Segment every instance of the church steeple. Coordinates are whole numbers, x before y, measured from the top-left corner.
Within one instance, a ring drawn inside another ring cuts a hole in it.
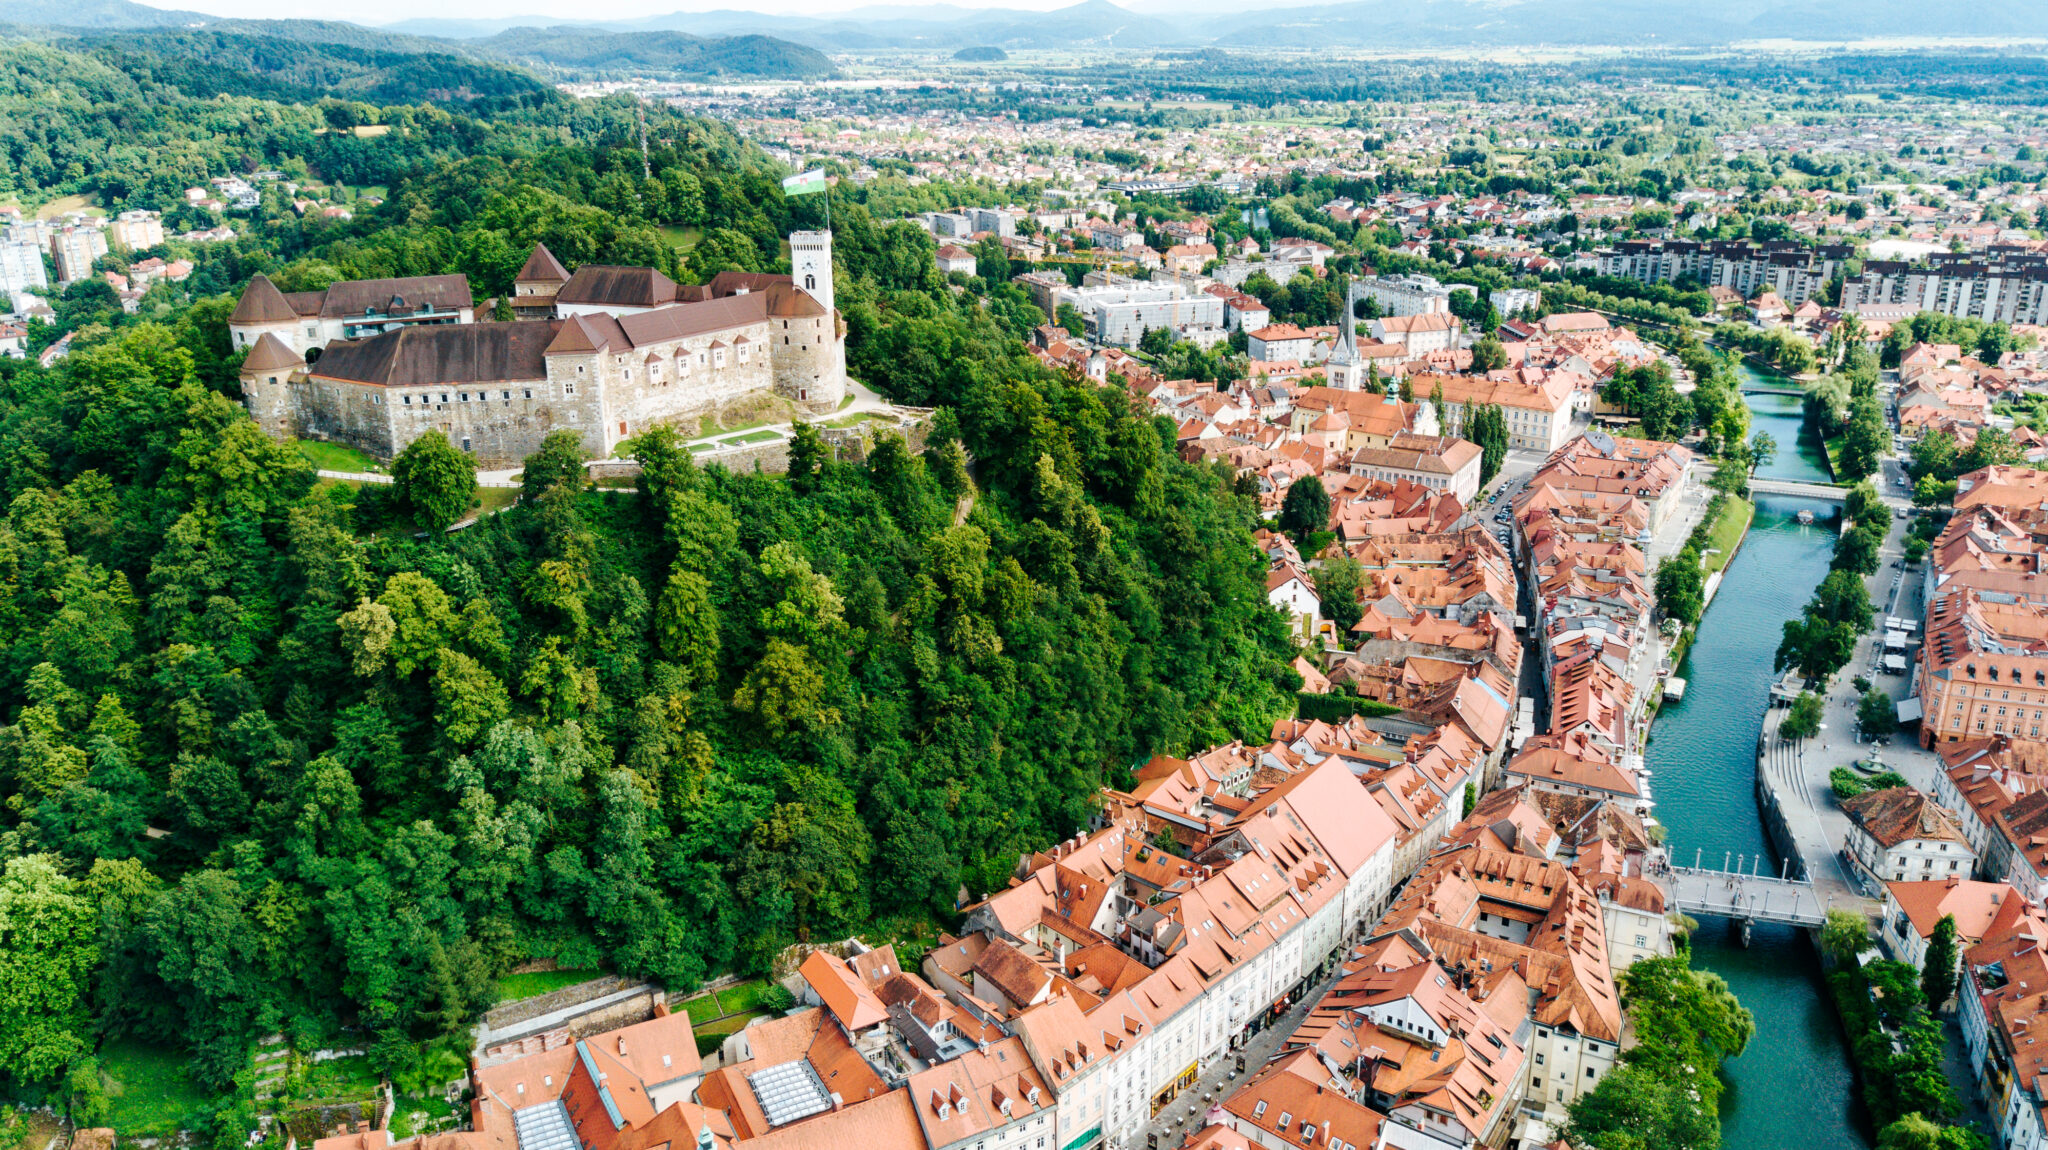
[[[1356,301],[1358,297],[1356,284],[1346,280],[1338,329],[1338,341],[1325,365],[1326,378],[1330,386],[1348,390],[1360,390],[1364,379],[1364,364],[1356,343]]]

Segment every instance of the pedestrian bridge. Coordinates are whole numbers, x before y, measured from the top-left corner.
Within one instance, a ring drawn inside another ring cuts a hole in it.
[[[1825,923],[1827,906],[1811,882],[1800,880],[1691,867],[1671,867],[1659,876],[1670,900],[1671,909],[1690,915],[1705,915],[1729,918],[1741,923],[1746,942],[1750,923],[1761,921],[1804,927],[1818,927]]]
[[[1840,502],[1845,500],[1848,488],[1831,485],[1772,479],[1752,476],[1748,485],[1752,495],[1771,495],[1794,496]]]

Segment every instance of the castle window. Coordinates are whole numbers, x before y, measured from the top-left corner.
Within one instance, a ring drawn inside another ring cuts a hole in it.
[[[528,400],[532,399],[532,390],[529,388],[524,390],[524,398]]]
[[[564,395],[575,395],[575,385],[572,383],[565,383],[564,388]]]
[[[450,401],[448,393],[441,393],[440,398],[440,402],[444,404]]]
[[[465,436],[462,440],[462,450],[468,453],[471,449],[471,439]]]
[[[404,395],[402,399],[403,405],[411,405],[412,401],[412,397],[409,395]]]
[[[721,349],[714,350],[713,361],[713,366],[720,368],[724,367],[726,363],[725,349]]]
[[[806,274],[805,283],[806,290],[815,290],[816,286],[816,279],[815,275]]]
[[[459,400],[464,403],[469,402],[470,396],[468,392],[464,391],[459,393]]]

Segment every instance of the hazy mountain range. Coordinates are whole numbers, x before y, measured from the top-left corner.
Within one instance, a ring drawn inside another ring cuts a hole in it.
[[[1250,9],[1224,0],[1137,0],[1127,8],[1101,0],[1086,1],[1049,12],[967,8],[948,4],[864,7],[831,17],[775,15],[739,10],[684,12],[635,20],[592,23],[615,30],[674,30],[703,35],[766,34],[831,51],[954,48],[981,43],[1010,49],[1215,47],[1422,46],[1502,46],[1558,44],[1655,44],[1706,45],[1761,39],[1839,40],[1872,37],[2048,37],[2048,4],[2040,0],[1989,0],[1967,5],[1940,4],[1932,0],[1715,0],[1681,7],[1666,0],[1373,0]],[[460,39],[482,37],[533,21],[529,16],[483,20],[411,20],[391,25],[392,30]]]
[[[638,29],[630,32],[590,26],[518,27],[475,38],[452,39],[335,21],[222,19],[194,12],[157,9],[122,0],[13,0],[0,6],[0,38],[10,33],[74,48],[111,50],[166,60],[182,67],[219,68],[285,85],[270,92],[241,83],[226,90],[302,99],[301,88],[365,94],[389,87],[383,72],[395,77],[442,76],[455,88],[474,87],[472,79],[507,91],[565,77],[663,74],[702,79],[796,79],[836,75],[832,61],[814,48],[750,32],[704,36],[677,30]],[[180,86],[211,87],[203,72],[181,71]]]
[[[867,6],[830,16],[795,16],[731,9],[612,21],[566,19],[561,15],[516,15],[483,19],[414,18],[382,27],[415,45],[564,71],[668,70],[767,76],[823,75],[831,66],[809,51],[953,50],[982,44],[1013,50],[1093,48],[1138,50],[1187,47],[1308,48],[1331,46],[1414,47],[1580,45],[1710,45],[1758,39],[1844,40],[1883,37],[2048,37],[2048,1],[1982,0],[1968,5],[1930,0],[1711,0],[1681,7],[1664,0],[1362,0],[1253,9],[1224,0],[1133,0],[1128,8],[1102,0],[1085,1],[1048,12],[942,4]],[[10,0],[0,21],[97,29],[296,23],[231,21],[115,0]]]

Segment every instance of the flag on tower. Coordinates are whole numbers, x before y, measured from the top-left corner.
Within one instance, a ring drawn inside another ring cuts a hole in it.
[[[825,192],[827,188],[826,175],[822,169],[814,169],[783,179],[782,186],[786,196],[797,196]]]

